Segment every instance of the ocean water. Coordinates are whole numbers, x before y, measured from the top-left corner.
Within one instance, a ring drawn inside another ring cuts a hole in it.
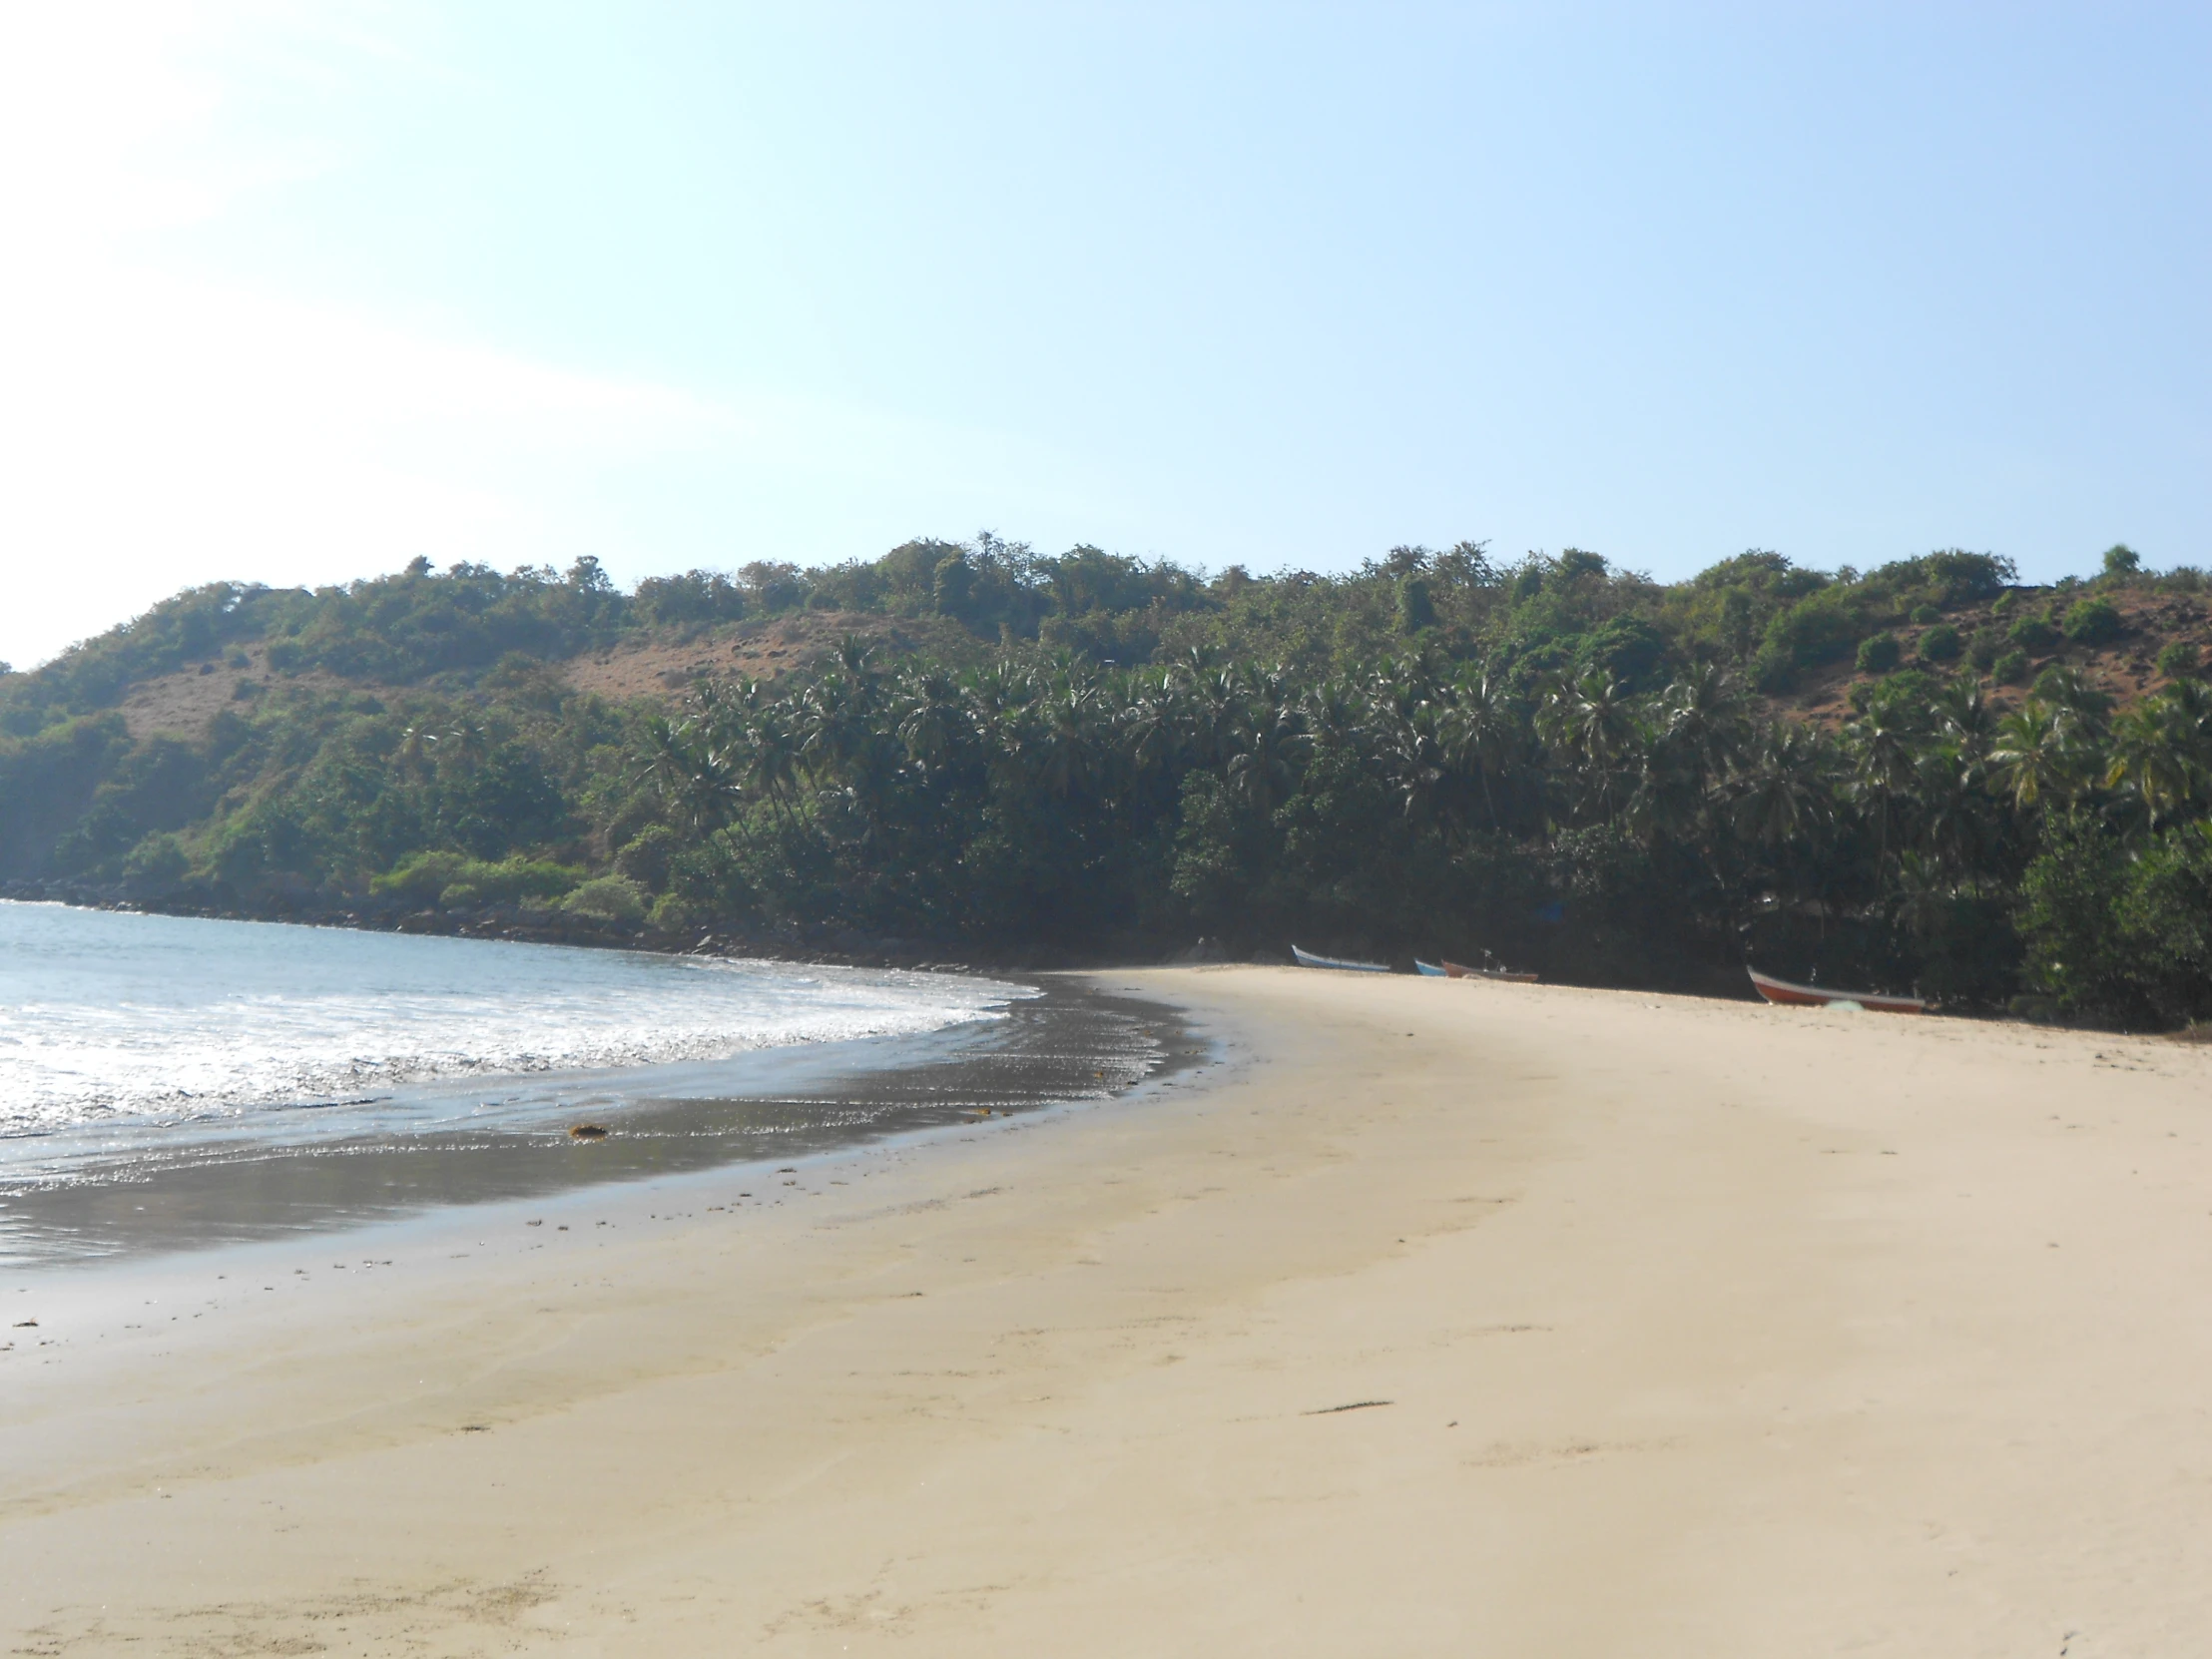
[[[197,1131],[292,1138],[414,1123],[526,1118],[534,1106],[559,1107],[566,1084],[805,1045],[919,1035],[1000,1017],[1024,987],[962,976],[843,969],[92,910],[0,901],[0,1166],[53,1155],[56,1148],[120,1150]]]
[[[0,901],[0,1266],[58,1262],[287,1235],[422,1211],[836,1150],[889,1135],[969,1125],[1057,1103],[1110,1097],[1197,1053],[1171,1014],[1063,985],[1027,985],[972,976],[837,968],[114,912]],[[579,1144],[566,1131],[582,1119],[607,1127],[605,1140]]]

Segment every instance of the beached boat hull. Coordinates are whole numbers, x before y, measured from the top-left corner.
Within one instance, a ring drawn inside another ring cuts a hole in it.
[[[1760,994],[1770,1003],[1785,1006],[1826,1006],[1847,1003],[1872,1011],[1918,1014],[1925,1011],[1928,1005],[1923,999],[1858,991],[1842,991],[1799,984],[1775,978],[1747,967],[1746,971]]]
[[[1416,958],[1414,964],[1419,975],[1434,977],[1448,977],[1446,969],[1440,966],[1426,962]]]
[[[1386,965],[1326,957],[1307,952],[1293,943],[1292,950],[1297,961],[1301,966],[1348,971],[1386,973],[1390,971]]]
[[[1513,983],[1536,983],[1540,975],[1532,971],[1478,968],[1445,960],[1441,965],[1442,973],[1455,978],[1474,978]]]

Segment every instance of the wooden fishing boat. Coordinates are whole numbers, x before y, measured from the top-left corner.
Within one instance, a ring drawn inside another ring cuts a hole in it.
[[[1770,1003],[1787,1006],[1829,1006],[1847,1004],[1874,1011],[1917,1014],[1925,1011],[1929,1003],[1919,998],[1870,992],[1838,990],[1795,983],[1763,974],[1747,966],[1746,971],[1760,994]]]
[[[1333,958],[1308,952],[1293,943],[1292,950],[1297,961],[1301,966],[1349,971],[1387,973],[1390,969],[1383,964]]]
[[[1441,966],[1429,963],[1416,958],[1414,963],[1417,973],[1422,976],[1439,977],[1448,977],[1446,970]]]
[[[1447,976],[1457,978],[1475,978],[1514,983],[1533,983],[1538,981],[1539,975],[1533,971],[1468,966],[1446,960],[1441,963],[1442,970]]]

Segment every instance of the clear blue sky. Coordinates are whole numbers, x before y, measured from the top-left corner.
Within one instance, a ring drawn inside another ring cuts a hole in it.
[[[191,581],[330,581],[431,558],[560,563],[593,551],[623,580],[677,567],[871,556],[909,536],[993,530],[1053,552],[1079,541],[1208,566],[1343,568],[1397,543],[1487,539],[1500,554],[1578,545],[1668,578],[1754,545],[1827,567],[1958,545],[2010,554],[2031,577],[2084,569],[2122,538],[2157,566],[2212,560],[2212,10],[2197,6],[642,5],[26,6],[0,30],[0,204],[11,224],[0,296],[0,554],[11,567],[0,654],[23,666]]]

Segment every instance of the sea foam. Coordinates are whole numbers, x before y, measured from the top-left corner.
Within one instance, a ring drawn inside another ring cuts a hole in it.
[[[171,1125],[310,1106],[343,1106],[417,1084],[611,1070],[726,1058],[762,1048],[925,1033],[998,1014],[1023,987],[948,975],[832,968],[72,909],[55,905],[0,902],[0,1136],[24,1137],[92,1126]]]

